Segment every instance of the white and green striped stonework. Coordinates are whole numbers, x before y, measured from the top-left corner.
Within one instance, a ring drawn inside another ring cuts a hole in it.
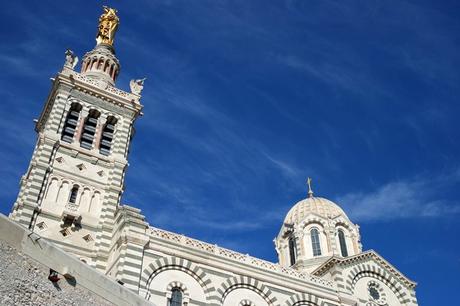
[[[359,226],[353,223],[338,205],[324,198],[314,197],[310,190],[308,198],[297,203],[288,213],[274,242],[280,263],[272,263],[182,235],[149,226],[139,209],[121,204],[120,199],[123,191],[128,152],[135,120],[141,114],[140,91],[126,92],[114,87],[119,70],[119,64],[110,46],[99,45],[84,56],[82,72],[75,71],[71,56],[53,80],[52,87],[36,125],[37,141],[29,167],[21,180],[19,194],[10,215],[11,219],[65,250],[139,295],[153,304],[160,306],[178,305],[170,301],[180,292],[180,305],[267,306],[346,306],[416,306],[415,284],[373,250],[363,251],[360,239]],[[101,151],[102,137],[111,136],[111,143]],[[82,135],[89,132],[95,134],[82,146]],[[103,132],[108,123],[114,126],[110,132]],[[64,137],[63,132],[68,122],[72,125]],[[95,126],[85,125],[91,117]],[[69,114],[75,110],[72,121],[68,121]]]
[[[52,87],[41,114],[36,124],[37,141],[28,170],[21,180],[19,195],[9,217],[24,226],[35,231],[63,248],[76,254],[88,264],[105,271],[111,247],[114,228],[114,218],[124,186],[124,177],[127,166],[127,157],[134,122],[141,112],[140,96],[117,89],[111,85],[103,71],[97,76],[97,70],[93,68],[91,76],[75,71],[66,64],[53,80]],[[80,145],[83,126],[89,114],[94,112],[98,114],[97,123],[91,147],[85,148]],[[70,141],[63,141],[61,137],[69,111],[78,104],[79,112],[75,130]],[[109,118],[116,121],[109,152],[101,155],[99,146],[101,141],[103,128]],[[99,56],[107,57],[107,53],[89,52],[84,57]],[[69,200],[73,186],[78,186],[74,201]],[[103,57],[96,58],[95,62],[107,60]]]

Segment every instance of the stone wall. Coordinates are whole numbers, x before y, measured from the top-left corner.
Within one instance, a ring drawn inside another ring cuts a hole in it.
[[[60,276],[61,279],[55,284],[48,280],[49,268],[33,260],[29,257],[20,253],[15,249],[0,240],[0,305],[10,306],[17,305],[54,305],[58,306],[79,305],[114,305],[86,289],[75,285],[71,280],[67,281],[64,277]]]
[[[0,213],[0,305],[120,305],[153,306],[154,304],[143,299],[135,292],[128,289],[81,261],[76,257],[64,251],[45,239],[12,221]],[[50,268],[58,272],[60,280],[53,284],[48,278]]]

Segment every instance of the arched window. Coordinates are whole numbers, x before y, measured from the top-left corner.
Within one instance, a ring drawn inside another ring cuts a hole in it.
[[[62,132],[61,139],[66,142],[70,143],[74,140],[73,139],[78,122],[80,112],[82,108],[80,104],[76,103],[73,103],[69,111],[65,120],[64,125]]]
[[[291,266],[295,264],[296,262],[296,246],[295,239],[294,237],[290,237],[288,242],[289,250],[290,260],[290,264]]]
[[[93,140],[95,134],[98,121],[98,116],[99,118],[100,114],[97,110],[91,110],[89,113],[88,117],[86,118],[81,137],[80,142],[80,146],[86,149],[92,149]]]
[[[111,148],[114,134],[115,126],[117,120],[115,117],[111,116],[107,118],[107,121],[103,128],[101,136],[101,138],[99,146],[99,152],[104,155],[108,156],[110,153]]]
[[[238,306],[255,306],[255,305],[251,300],[247,299],[242,299],[244,300],[241,300]]]
[[[78,193],[79,188],[78,185],[74,185],[71,190],[69,198],[69,203],[73,203],[73,205],[76,201]]]
[[[106,60],[104,67],[104,72],[108,73],[109,65],[109,60]]]
[[[170,302],[169,306],[182,306],[182,300],[183,296],[182,291],[178,288],[173,288],[171,291],[171,295]]]
[[[313,256],[320,256],[321,254],[321,249],[319,233],[318,229],[314,228],[310,231],[311,239],[312,246]]]
[[[339,242],[340,244],[341,254],[343,257],[347,257],[348,255],[347,247],[346,242],[345,235],[343,231],[344,230],[339,229],[338,232]]]
[[[114,65],[112,65],[111,64],[110,69],[109,75],[112,77],[114,76],[112,76],[113,74]]]

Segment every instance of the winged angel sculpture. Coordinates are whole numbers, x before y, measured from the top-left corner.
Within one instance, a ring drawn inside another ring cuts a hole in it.
[[[147,79],[145,78],[141,79],[134,79],[130,81],[130,88],[132,93],[138,95],[140,95],[142,91],[144,86],[144,81]]]
[[[78,58],[71,49],[67,49],[65,53],[65,61],[64,66],[69,68],[74,69],[75,68],[77,64],[79,59]]]

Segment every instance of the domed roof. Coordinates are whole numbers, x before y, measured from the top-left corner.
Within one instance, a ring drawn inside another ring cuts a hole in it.
[[[286,216],[284,222],[286,224],[297,224],[301,222],[307,215],[311,214],[315,214],[325,218],[330,217],[332,218],[341,215],[347,218],[345,213],[338,205],[327,199],[319,197],[315,197],[311,196],[296,203],[290,210]]]

